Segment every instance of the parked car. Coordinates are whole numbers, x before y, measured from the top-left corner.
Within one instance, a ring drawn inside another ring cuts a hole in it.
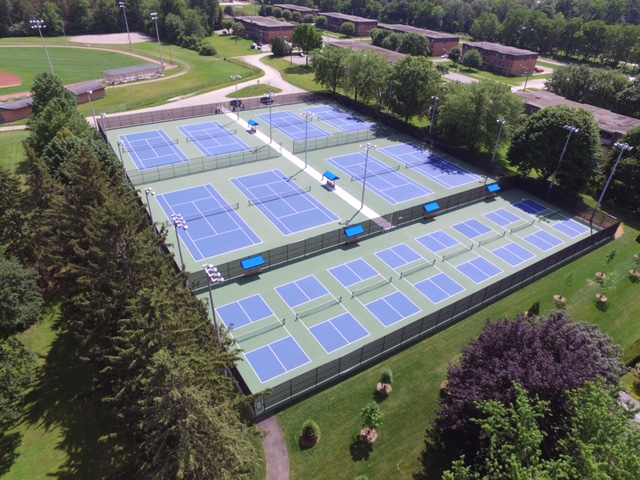
[[[264,95],[266,96],[261,97],[260,102],[266,105],[269,105],[275,103],[275,99],[272,97],[268,95]]]
[[[539,67],[535,67],[534,70],[537,73],[543,73],[544,71],[544,69]]]
[[[242,100],[238,100],[234,99],[230,101],[230,105],[233,107],[240,108],[244,105],[243,104]]]

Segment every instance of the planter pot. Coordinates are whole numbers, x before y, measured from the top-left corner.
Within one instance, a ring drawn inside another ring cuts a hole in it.
[[[384,395],[389,395],[392,391],[392,387],[390,384],[386,384],[378,383],[377,386],[377,392]]]
[[[566,297],[565,297],[562,295],[554,295],[554,297],[553,297],[556,302],[562,303],[566,303]]]
[[[378,437],[378,433],[374,429],[364,428],[361,432],[360,437],[363,442],[369,444],[369,445],[374,444]]]
[[[600,293],[599,293],[595,295],[597,296],[596,297],[599,301],[603,302],[607,302],[608,300],[608,299],[604,294]]]
[[[601,272],[598,272],[595,274],[598,279],[603,279],[607,278],[607,275],[605,273]]]

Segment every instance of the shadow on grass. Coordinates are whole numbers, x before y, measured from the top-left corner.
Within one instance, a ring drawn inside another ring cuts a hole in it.
[[[18,432],[8,433],[0,432],[0,477],[7,473],[15,462],[18,455],[17,449],[21,444],[22,435]]]
[[[376,403],[380,404],[387,400],[388,396],[386,393],[381,392],[376,389],[375,389],[373,393],[373,399]]]
[[[76,356],[76,343],[71,333],[61,328],[59,319],[54,328],[58,333],[49,351],[44,359],[44,364],[39,370],[35,386],[25,399],[26,405],[23,423],[48,430],[58,428],[62,433],[61,439],[55,448],[66,452],[66,460],[56,471],[47,475],[59,479],[84,478],[97,478],[108,472],[105,454],[106,449],[98,444],[99,437],[109,432],[107,418],[96,406],[98,400],[90,397],[92,379],[89,368]]]
[[[422,466],[422,470],[413,475],[413,480],[435,480],[441,478],[443,472],[445,468],[446,458],[445,452],[441,444],[436,440],[433,439],[435,434],[433,427],[429,427],[425,433],[424,441],[425,447],[420,457]]]
[[[350,446],[350,453],[353,461],[357,462],[360,461],[366,461],[368,460],[373,449],[372,445],[369,444],[361,439],[360,435],[355,435]]]

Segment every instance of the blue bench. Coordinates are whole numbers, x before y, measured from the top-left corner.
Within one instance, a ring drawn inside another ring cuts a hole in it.
[[[327,186],[331,188],[335,188],[335,181],[339,179],[337,175],[332,172],[328,170],[324,172],[323,177],[327,179],[326,184]]]
[[[486,188],[489,193],[486,198],[489,199],[496,197],[497,193],[501,190],[500,186],[496,183],[494,184],[488,185]]]
[[[249,276],[261,273],[262,271],[261,267],[265,264],[265,262],[262,256],[258,255],[259,256],[252,257],[241,261],[242,268],[246,271],[245,276]]]
[[[364,234],[364,229],[360,224],[355,226],[344,229],[344,233],[347,238],[346,244],[354,243],[358,241],[360,235]]]
[[[425,211],[425,215],[424,218],[430,218],[434,217],[436,213],[440,208],[439,204],[436,202],[432,202],[428,204],[425,204],[423,207]]]

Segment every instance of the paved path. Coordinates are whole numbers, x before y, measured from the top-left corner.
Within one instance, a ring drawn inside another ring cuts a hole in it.
[[[287,449],[284,440],[283,435],[276,417],[274,414],[269,414],[257,424],[258,428],[263,431],[268,433],[263,440],[267,463],[267,480],[289,480],[289,462]]]
[[[634,417],[633,421],[640,424],[640,403],[626,392],[621,390],[620,395],[620,400],[623,405],[627,405],[634,409],[639,410]]]

